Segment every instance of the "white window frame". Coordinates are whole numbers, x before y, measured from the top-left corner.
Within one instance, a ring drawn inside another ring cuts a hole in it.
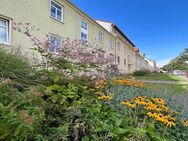
[[[81,29],[80,35],[80,39],[84,41],[88,41],[88,33],[89,25],[85,20],[81,20],[80,25],[80,31]],[[82,37],[82,33],[86,35],[86,38],[84,38]],[[83,27],[83,23],[82,25],[83,22],[86,26],[87,27]]]
[[[104,43],[104,33],[100,31],[99,30],[98,37],[99,43]]]
[[[64,6],[63,6],[57,2],[53,0],[50,0],[50,17],[58,21],[63,22],[64,20]],[[51,8],[54,7],[56,11],[55,17],[53,16],[52,16],[51,12]],[[57,12],[58,10],[61,11],[61,19],[60,21],[57,17]],[[52,2],[56,4],[61,7],[61,10],[56,7],[55,8],[52,4]]]
[[[63,40],[63,38],[57,35],[50,33],[48,37],[49,42],[51,45],[51,39],[50,39],[52,36],[60,39],[60,45],[59,46],[61,47]],[[58,55],[59,51],[57,49],[59,48],[55,48],[55,51],[51,51],[49,47],[48,51],[50,52],[57,53]]]
[[[5,42],[1,42],[0,40],[0,44],[10,45],[11,43],[11,20],[3,17],[0,17],[0,20],[5,22],[6,24],[7,25],[3,28],[6,28],[7,41]],[[2,27],[2,26],[1,25],[1,27]]]

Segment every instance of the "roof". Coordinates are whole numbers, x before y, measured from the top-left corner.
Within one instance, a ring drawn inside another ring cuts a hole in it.
[[[113,25],[112,26],[125,38],[133,47],[135,47],[134,43],[123,33],[117,25],[111,22],[102,20],[95,20],[98,21],[109,23]]]
[[[112,25],[124,38],[134,47],[135,47],[134,43],[120,30],[115,24],[112,24]]]

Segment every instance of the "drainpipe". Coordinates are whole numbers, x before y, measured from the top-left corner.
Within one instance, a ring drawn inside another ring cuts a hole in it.
[[[116,51],[117,47],[116,42],[117,44],[117,35],[115,35],[115,65],[117,65],[117,52]]]

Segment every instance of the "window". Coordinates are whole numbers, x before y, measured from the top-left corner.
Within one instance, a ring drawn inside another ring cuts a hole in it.
[[[83,21],[81,23],[81,28],[85,29],[86,31],[87,29],[87,23]]]
[[[88,25],[85,21],[81,21],[81,40],[86,41],[88,41]]]
[[[11,43],[10,42],[9,35],[9,23],[11,23],[7,20],[0,18],[0,43],[7,44]]]
[[[99,30],[98,39],[99,37],[99,42],[102,43],[103,43],[104,38],[104,34],[100,31]]]
[[[51,17],[52,17],[59,21],[63,21],[63,7],[59,4],[54,1],[51,1]]]
[[[121,51],[120,50],[120,42],[118,42],[118,45],[117,50]]]
[[[117,59],[117,63],[120,64],[120,57],[118,55]]]
[[[124,64],[126,67],[126,59],[124,59]]]
[[[57,35],[50,34],[49,37],[50,46],[49,51],[54,52],[59,52],[59,50],[62,44],[62,38],[59,36],[55,36]]]
[[[109,41],[109,45],[110,49],[113,49],[113,40],[111,38]]]

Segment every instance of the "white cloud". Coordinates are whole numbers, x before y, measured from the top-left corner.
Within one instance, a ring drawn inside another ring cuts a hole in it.
[[[157,61],[157,65],[158,67],[162,67],[170,62],[173,58],[168,58],[161,60]]]

